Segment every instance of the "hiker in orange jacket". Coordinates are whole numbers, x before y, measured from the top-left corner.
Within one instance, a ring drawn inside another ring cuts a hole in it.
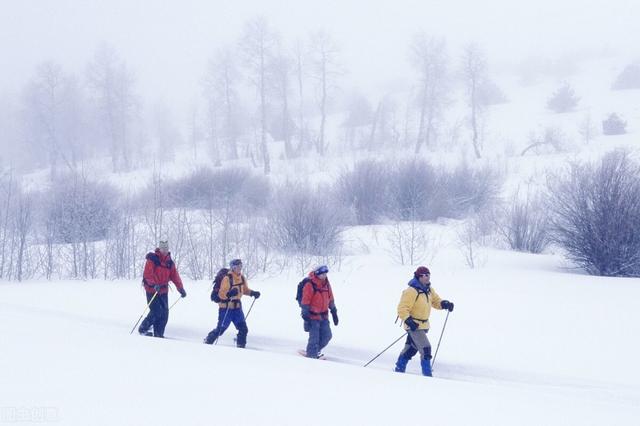
[[[321,355],[320,351],[328,344],[332,337],[331,329],[329,323],[328,316],[330,311],[335,326],[338,326],[338,317],[333,294],[327,275],[329,271],[327,266],[323,265],[308,274],[309,281],[304,285],[301,302],[302,316],[305,323],[305,330],[309,332],[309,336],[306,351],[306,356],[310,358],[317,358]]]

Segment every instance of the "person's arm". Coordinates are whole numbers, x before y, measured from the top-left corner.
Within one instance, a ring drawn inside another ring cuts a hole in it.
[[[244,283],[244,284],[242,287],[242,294],[249,296],[251,296],[253,292],[254,291],[250,289],[248,285],[248,282],[245,277],[243,277]]]
[[[433,288],[432,287],[430,293],[431,305],[436,309],[443,309],[442,305],[441,304],[442,300],[441,298]]]
[[[156,283],[157,285],[157,280],[155,274],[155,266],[154,264],[151,260],[147,259],[144,270],[143,274],[143,278],[146,285],[150,287],[153,287]]]
[[[219,292],[219,296],[221,300],[225,300],[229,298],[228,297],[227,294],[230,289],[229,275],[226,275],[222,280],[220,286]]]
[[[410,316],[410,312],[414,302],[416,298],[416,291],[411,288],[406,288],[403,292],[399,303],[397,309],[397,313],[399,318],[404,321]]]

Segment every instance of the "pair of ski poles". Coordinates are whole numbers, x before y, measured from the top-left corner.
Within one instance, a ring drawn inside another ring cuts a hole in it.
[[[158,294],[158,291],[156,291],[145,307],[141,315],[134,325],[130,333],[132,335],[134,331],[137,326],[142,319],[148,308],[149,309],[154,300]],[[182,298],[183,297],[179,297],[169,308],[169,310],[179,302]]]
[[[440,344],[445,330],[450,311],[447,311],[447,313],[443,327],[437,345],[431,364],[431,368],[433,369]],[[364,365],[365,368],[370,364],[376,359],[389,349],[408,334],[408,332],[406,332],[398,338],[392,343],[388,346],[382,351]]]

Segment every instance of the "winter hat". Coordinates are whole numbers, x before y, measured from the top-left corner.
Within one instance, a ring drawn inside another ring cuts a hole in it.
[[[320,275],[326,273],[330,272],[329,271],[328,267],[325,265],[320,265],[322,266],[318,266],[314,271],[315,276]]]
[[[232,269],[235,266],[241,266],[242,264],[242,263],[241,259],[232,259],[229,264]]]
[[[158,248],[161,250],[165,251],[169,251],[169,249],[168,240],[160,240],[158,244]]]
[[[417,278],[422,275],[426,275],[424,274],[430,275],[430,270],[425,266],[419,266],[414,273],[414,276]]]

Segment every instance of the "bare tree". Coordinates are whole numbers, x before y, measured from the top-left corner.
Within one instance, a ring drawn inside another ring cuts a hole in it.
[[[389,254],[394,260],[403,265],[407,264],[414,265],[424,261],[431,262],[437,253],[437,241],[428,232],[425,224],[414,220],[404,222],[397,221],[387,229],[386,235],[390,245]]]
[[[482,101],[480,90],[487,78],[487,63],[485,54],[477,44],[470,44],[465,48],[463,56],[462,71],[465,80],[467,92],[467,100],[470,111],[470,125],[472,132],[472,142],[476,158],[481,158],[482,144],[480,132],[482,116],[485,110],[486,106]]]
[[[317,80],[319,96],[320,121],[319,134],[316,144],[316,149],[319,155],[324,155],[327,149],[328,144],[325,137],[327,114],[327,110],[330,98],[331,91],[335,88],[335,79],[340,74],[340,70],[338,62],[338,55],[339,51],[334,41],[329,34],[323,31],[320,31],[312,35],[311,41],[312,63],[312,75]]]
[[[269,174],[271,170],[270,157],[267,141],[267,67],[269,59],[273,53],[276,37],[269,27],[265,17],[260,17],[250,21],[246,24],[240,44],[244,54],[245,63],[248,70],[249,78],[258,91],[259,101],[260,131],[260,144],[265,174]]]
[[[101,120],[106,131],[110,146],[110,151],[114,172],[131,169],[131,160],[129,139],[132,131],[132,121],[135,116],[138,102],[137,97],[134,93],[134,82],[132,74],[124,62],[119,58],[114,50],[108,46],[102,44],[96,52],[92,62],[88,65],[87,72],[88,85],[92,90],[94,98],[101,116]]]
[[[74,170],[79,154],[78,140],[80,123],[82,122],[79,90],[75,81],[72,77],[64,73],[59,65],[50,61],[39,65],[34,76],[25,91],[24,101],[25,125],[29,141],[33,143],[37,159],[44,151],[48,161],[51,179],[55,179],[59,160],[71,171]]]
[[[281,135],[284,142],[285,154],[287,158],[292,158],[295,154],[292,143],[292,131],[289,101],[289,95],[291,83],[291,76],[293,68],[293,62],[279,42],[277,45],[277,52],[271,60],[270,67],[271,76],[273,80],[273,87],[276,94],[276,98],[279,98],[281,102]]]
[[[423,34],[416,35],[411,46],[411,61],[414,67],[419,74],[420,86],[420,94],[419,107],[420,111],[418,132],[415,147],[415,154],[419,153],[422,145],[430,146],[437,122],[441,117],[445,106],[448,101],[448,92],[449,80],[446,47],[444,39],[431,38]]]
[[[589,111],[583,118],[578,127],[578,131],[584,140],[585,144],[588,144],[597,137],[597,128],[592,117]]]
[[[295,71],[297,83],[298,95],[298,143],[296,149],[296,153],[299,154],[305,147],[307,145],[305,141],[306,135],[305,108],[305,103],[304,80],[307,57],[303,42],[299,40],[297,40],[294,46],[295,67]]]
[[[214,104],[218,104],[219,112],[222,117],[222,135],[224,139],[229,158],[234,159],[239,158],[238,142],[239,134],[238,114],[239,104],[238,91],[237,86],[240,74],[237,64],[237,60],[235,52],[230,48],[224,48],[217,51],[215,55],[210,59],[204,81],[204,93],[210,108]]]

